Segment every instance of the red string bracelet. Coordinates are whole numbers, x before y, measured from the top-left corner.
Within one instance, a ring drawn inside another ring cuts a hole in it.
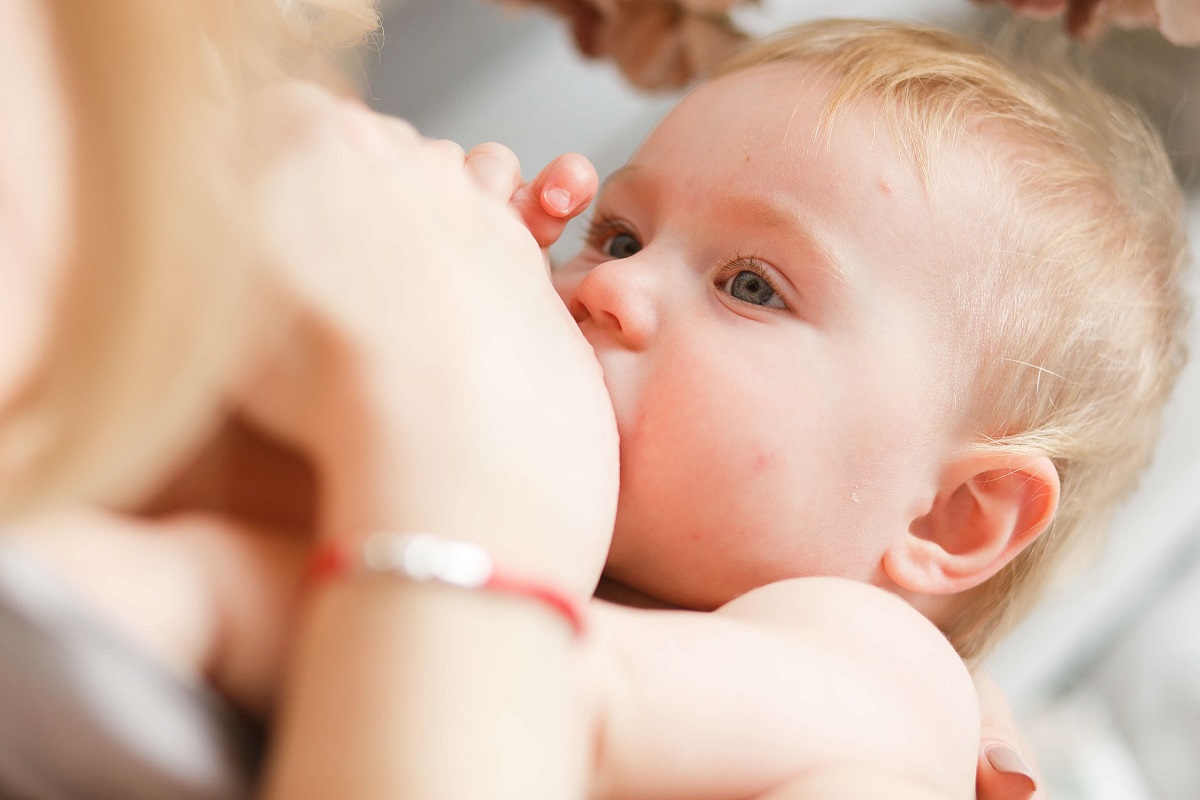
[[[439,583],[465,589],[491,591],[535,600],[556,613],[568,623],[576,636],[583,635],[584,623],[582,609],[569,596],[545,584],[511,575],[496,567],[489,553],[482,547],[473,543],[448,539],[430,533],[401,533],[385,531],[373,534],[356,549],[338,541],[327,542],[319,547],[310,558],[308,574],[311,582],[320,583],[356,572],[389,574],[404,580]]]

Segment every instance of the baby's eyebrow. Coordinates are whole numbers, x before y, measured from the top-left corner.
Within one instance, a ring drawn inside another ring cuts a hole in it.
[[[731,219],[744,220],[759,228],[780,230],[790,237],[802,239],[815,257],[816,266],[840,283],[845,284],[847,279],[840,261],[826,244],[806,225],[798,212],[787,208],[786,204],[777,204],[759,195],[725,197],[720,204],[720,211]]]
[[[609,188],[612,183],[621,181],[643,170],[640,166],[635,164],[626,164],[609,174],[600,185],[598,194],[602,193]]]
[[[849,284],[841,261],[827,245],[804,221],[802,215],[787,202],[786,196],[778,199],[752,194],[723,196],[711,207],[719,217],[751,225],[756,228],[780,231],[790,238],[802,240],[811,257],[807,263],[829,276],[836,285],[844,288]],[[601,193],[615,185],[631,188],[639,194],[652,196],[655,188],[653,183],[647,180],[644,165],[630,163],[612,172],[604,181],[600,189]]]

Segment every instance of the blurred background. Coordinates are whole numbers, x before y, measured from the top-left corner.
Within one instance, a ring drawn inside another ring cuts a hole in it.
[[[1193,360],[1184,374],[1166,420],[1162,443],[1140,491],[1119,513],[1106,550],[1064,578],[1034,616],[1011,636],[988,662],[996,678],[1004,685],[1034,746],[1054,800],[1149,800],[1153,798],[1200,798],[1200,506],[1200,360]],[[566,151],[580,151],[595,163],[602,177],[621,165],[679,93],[649,93],[632,88],[611,64],[586,60],[575,51],[567,25],[541,10],[518,10],[482,0],[392,0],[384,6],[385,41],[379,50],[362,53],[359,66],[374,107],[410,119],[425,135],[456,140],[467,148],[489,139],[504,142],[518,154],[529,178],[554,156]],[[1097,78],[1114,91],[1136,100],[1163,132],[1183,182],[1189,187],[1192,242],[1200,242],[1200,51],[1174,48],[1153,32],[1111,32],[1089,50]],[[932,22],[988,35],[1008,13],[958,0],[763,0],[734,14],[741,28],[759,34],[817,16],[883,17]],[[570,229],[552,254],[561,261],[581,244],[579,226]],[[1192,325],[1191,353],[1200,354],[1200,325]],[[1193,297],[1200,296],[1200,276],[1192,272]]]

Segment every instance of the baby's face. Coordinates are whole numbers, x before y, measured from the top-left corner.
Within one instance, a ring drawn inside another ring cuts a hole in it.
[[[605,575],[651,598],[682,607],[711,609],[755,587],[788,577],[821,574],[884,583],[879,565],[889,545],[933,499],[926,488],[949,446],[945,426],[944,348],[938,344],[938,303],[930,298],[955,248],[913,166],[899,156],[883,121],[868,106],[845,114],[826,135],[813,136],[827,87],[791,65],[758,68],[701,86],[672,111],[630,161],[608,180],[596,204],[588,246],[556,274],[556,285],[599,357],[615,408],[621,437],[621,490],[615,534]],[[971,212],[950,202],[955,215]]]

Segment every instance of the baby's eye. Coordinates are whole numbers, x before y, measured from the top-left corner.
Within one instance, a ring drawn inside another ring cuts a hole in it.
[[[622,259],[630,257],[641,251],[643,245],[632,235],[625,232],[617,232],[602,243],[601,249],[605,254],[615,259]]]
[[[588,245],[608,257],[614,259],[624,259],[632,256],[643,250],[643,244],[633,232],[632,226],[617,218],[602,216],[589,224],[586,240]]]
[[[768,280],[763,276],[751,270],[741,270],[726,280],[721,285],[721,289],[736,299],[755,305],[786,309],[786,305]]]

